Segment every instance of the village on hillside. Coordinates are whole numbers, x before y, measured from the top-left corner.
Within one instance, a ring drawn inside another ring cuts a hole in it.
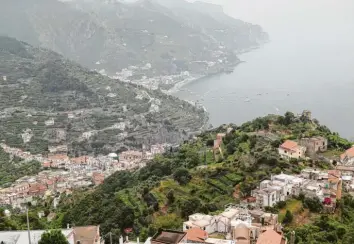
[[[88,187],[93,187],[102,184],[105,178],[117,171],[138,169],[145,166],[148,160],[152,160],[155,155],[164,153],[166,148],[170,145],[160,144],[152,145],[149,151],[145,150],[141,151],[131,150],[125,151],[119,154],[111,153],[106,156],[83,156],[71,158],[65,153],[60,154],[58,153],[46,155],[34,155],[17,148],[12,148],[4,144],[0,144],[3,150],[11,155],[23,159],[25,163],[34,160],[41,163],[43,170],[36,175],[30,176],[25,176],[18,179],[9,187],[5,188],[0,188],[0,206],[5,206],[10,205],[14,208],[24,209],[28,202],[35,205],[38,199],[43,199],[50,197],[54,197],[54,208],[58,204],[60,194],[71,194],[73,190]]]
[[[262,180],[248,195],[238,195],[238,202],[225,205],[223,210],[208,214],[195,212],[188,216],[178,230],[159,229],[156,234],[148,238],[143,244],[181,244],[194,243],[217,244],[295,244],[295,231],[285,236],[284,225],[293,218],[293,213],[278,211],[281,206],[306,199],[315,204],[320,204],[320,213],[334,215],[338,204],[344,194],[354,194],[354,146],[345,151],[335,152],[329,151],[329,139],[323,136],[313,136],[294,139],[285,139],[278,145],[276,153],[280,159],[289,163],[303,166],[299,173],[288,173],[280,172]],[[39,160],[45,170],[32,177],[27,176],[18,180],[11,187],[0,190],[1,205],[9,204],[15,207],[21,207],[27,202],[39,197],[53,196],[58,193],[69,193],[76,188],[102,184],[105,178],[116,171],[136,169],[145,166],[148,160],[154,156],[164,152],[166,145],[158,145],[152,146],[149,152],[129,151],[124,152],[119,155],[112,153],[106,156],[96,157],[85,156],[76,158],[70,158],[66,155],[33,156],[18,149],[10,148],[2,143],[2,147],[6,152],[28,160]],[[93,240],[86,243],[103,244],[107,236],[100,235],[100,225],[95,226],[80,226],[63,229],[62,232],[70,243],[77,244],[80,239]],[[216,133],[210,149],[216,162],[224,153],[223,145],[225,137],[234,132],[234,128],[228,127],[223,131]],[[23,238],[28,233],[20,232],[0,232],[0,239]],[[260,130],[251,133],[261,137],[275,138],[275,134],[270,131]],[[133,241],[122,237],[118,240],[120,244],[140,244],[139,239]],[[44,231],[32,231],[33,244]],[[300,116],[306,116],[307,120],[312,120],[310,112],[305,112]],[[318,167],[315,161],[326,162],[325,167]],[[125,229],[127,236],[132,229]]]

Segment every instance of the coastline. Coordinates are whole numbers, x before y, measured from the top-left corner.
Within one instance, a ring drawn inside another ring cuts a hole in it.
[[[224,70],[222,71],[221,71],[206,75],[199,75],[191,76],[191,77],[180,82],[178,82],[170,89],[162,91],[169,95],[173,95],[173,94],[178,92],[183,87],[186,85],[191,83],[205,78],[209,78],[220,74],[225,74],[230,73]],[[240,55],[256,50],[260,48],[265,44],[269,43],[271,41],[266,41],[256,46],[249,47],[249,48],[237,51],[235,51],[236,55]],[[232,66],[233,69],[231,73],[235,71],[236,67],[240,64],[246,62],[241,60],[239,62]]]

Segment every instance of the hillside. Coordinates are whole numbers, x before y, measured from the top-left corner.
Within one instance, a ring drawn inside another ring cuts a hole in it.
[[[183,7],[171,7],[158,0],[144,0],[129,4],[116,1],[102,1],[94,0],[90,1],[76,0],[63,2],[56,0],[3,0],[0,12],[0,35],[7,35],[29,43],[36,46],[40,46],[51,49],[91,69],[100,70],[112,76],[126,68],[133,72],[129,79],[138,80],[144,77],[153,77],[161,75],[176,75],[188,70],[191,74],[205,75],[231,69],[240,61],[233,52],[260,45],[269,38],[259,26],[233,19],[224,14],[222,10],[216,13],[212,13],[205,7],[200,8],[197,3],[190,9],[188,3],[183,0],[174,1]],[[7,23],[13,23],[10,27]]]
[[[136,172],[118,172],[106,180],[104,184],[92,192],[77,193],[72,196],[63,197],[61,201],[61,211],[64,215],[63,223],[73,223],[77,225],[94,224],[100,224],[104,234],[112,231],[115,242],[124,229],[133,227],[134,231],[131,236],[139,236],[143,239],[153,234],[158,228],[181,229],[183,220],[193,213],[199,212],[206,213],[213,213],[224,209],[226,204],[237,203],[263,180],[269,178],[271,174],[288,173],[299,173],[303,168],[311,166],[326,169],[331,168],[330,164],[322,161],[302,160],[294,160],[288,161],[281,159],[277,151],[278,146],[286,139],[295,139],[307,136],[323,136],[329,139],[329,151],[347,149],[351,144],[320,124],[316,120],[310,121],[303,117],[295,117],[292,113],[288,113],[284,116],[271,115],[263,118],[258,118],[241,126],[226,125],[204,133],[195,140],[182,144],[177,151],[171,151],[162,156],[156,158],[147,166]],[[327,230],[349,232],[351,222],[354,218],[350,212],[354,210],[353,199],[347,196],[341,206],[343,219],[340,221],[332,217],[327,221],[330,226],[324,225],[317,221],[318,213],[307,216],[307,227],[288,226],[286,232],[295,229],[300,232],[297,243],[304,243],[308,240],[317,240],[316,236],[324,241]],[[212,147],[217,133],[226,133],[229,129],[229,133],[224,137],[221,147],[221,153],[217,152],[214,158]],[[348,237],[348,235],[336,236],[337,240]],[[310,228],[314,233],[306,232],[306,228]],[[314,242],[310,243],[336,243],[334,242]],[[270,211],[279,211],[275,208]]]
[[[0,92],[0,139],[9,146],[23,148],[34,153],[44,153],[50,147],[55,151],[57,146],[67,146],[70,154],[74,155],[88,153],[107,153],[125,148],[141,148],[142,144],[150,145],[159,142],[176,143],[188,138],[189,134],[199,130],[206,124],[207,116],[204,111],[178,99],[164,94],[158,91],[148,91],[129,84],[110,79],[99,74],[88,70],[76,64],[49,50],[33,47],[25,43],[6,37],[0,37]]]

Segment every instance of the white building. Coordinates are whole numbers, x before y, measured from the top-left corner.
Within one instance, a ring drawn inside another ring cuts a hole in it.
[[[217,233],[230,233],[233,227],[236,222],[235,221],[239,220],[244,221],[250,224],[252,223],[252,218],[249,213],[248,209],[239,207],[231,206],[226,209],[225,211],[218,215],[212,216],[198,213],[196,214],[190,215],[188,221],[183,223],[183,232],[191,228],[199,228],[206,231],[208,234]]]
[[[189,216],[189,220],[183,223],[183,231],[185,231],[191,228],[199,228],[205,231],[209,234],[216,232],[217,226],[216,222],[217,222],[216,218],[214,216],[197,213]]]
[[[271,180],[265,180],[261,182],[259,188],[252,191],[252,196],[256,198],[256,204],[259,206],[265,207],[269,206],[270,207],[274,206],[277,202],[287,200],[290,196],[299,194],[299,191],[297,190],[306,179],[295,176],[284,174],[282,173],[278,175],[271,176]]]

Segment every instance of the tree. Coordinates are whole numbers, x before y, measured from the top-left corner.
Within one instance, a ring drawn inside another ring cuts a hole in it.
[[[167,194],[168,204],[172,204],[175,200],[175,198],[173,190],[170,190]]]
[[[323,206],[319,199],[320,198],[314,197],[316,198],[305,198],[303,202],[304,203],[304,207],[308,208],[311,212],[317,212],[315,213],[321,212],[321,211],[323,208]]]
[[[60,230],[49,230],[51,231],[47,231],[42,234],[41,239],[38,243],[39,244],[69,244],[69,243],[66,238]]]
[[[284,116],[285,120],[284,119],[285,125],[289,125],[290,124],[294,121],[295,117],[295,115],[291,112],[286,112]]]
[[[174,180],[178,182],[180,185],[184,185],[188,183],[189,183],[190,179],[191,181],[191,176],[188,170],[184,168],[181,168],[177,169],[173,175]]]
[[[181,211],[181,215],[184,219],[185,218],[194,213],[199,211],[200,207],[201,207],[201,203],[199,199],[194,197],[194,198],[189,199],[183,202],[182,203],[180,207]]]
[[[292,222],[293,218],[293,214],[288,210],[287,209],[285,216],[283,220],[283,224],[288,224]]]

